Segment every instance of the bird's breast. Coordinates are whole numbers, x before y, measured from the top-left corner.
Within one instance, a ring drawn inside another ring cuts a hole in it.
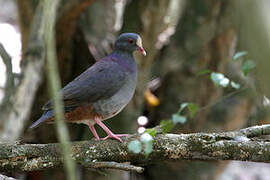
[[[137,82],[137,75],[128,74],[127,77],[126,83],[112,96],[111,97],[106,99],[100,100],[93,104],[94,109],[96,113],[102,115],[103,119],[104,120],[112,117],[119,113],[130,101],[132,98],[134,94]]]

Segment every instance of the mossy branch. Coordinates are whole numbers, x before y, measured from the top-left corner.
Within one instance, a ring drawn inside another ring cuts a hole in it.
[[[159,161],[204,160],[234,160],[260,162],[270,162],[270,142],[257,138],[251,139],[247,137],[251,134],[256,134],[256,137],[268,134],[266,129],[269,129],[269,125],[257,126],[235,131],[216,133],[204,133],[182,134],[158,134],[154,139],[152,152],[147,159],[143,152],[136,154],[128,151],[128,145],[130,141],[141,138],[136,134],[125,138],[123,143],[114,140],[98,141],[94,140],[75,142],[72,143],[71,154],[72,158],[78,163],[85,167],[96,168],[117,168],[118,163],[129,162],[132,164],[142,165]],[[18,170],[27,171],[40,170],[59,167],[63,165],[63,161],[59,144],[0,144],[0,171],[13,171]],[[105,165],[94,165],[101,162],[107,162]],[[115,165],[112,163],[108,165],[108,162],[117,162]],[[117,169],[129,170],[121,167]]]

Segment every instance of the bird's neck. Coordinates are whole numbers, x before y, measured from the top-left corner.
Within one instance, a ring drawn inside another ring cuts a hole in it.
[[[121,50],[116,49],[118,50],[113,50],[112,55],[119,56],[117,57],[125,58],[133,60],[133,53],[125,50],[123,50],[119,49]]]
[[[137,71],[137,66],[134,60],[134,58],[132,52],[128,52],[119,50],[114,50],[111,54],[111,56],[115,58],[119,64],[127,69],[127,70],[132,72]]]

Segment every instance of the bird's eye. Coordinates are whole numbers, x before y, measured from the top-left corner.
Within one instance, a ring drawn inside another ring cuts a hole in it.
[[[133,44],[134,40],[132,39],[128,39],[128,43],[131,44]]]

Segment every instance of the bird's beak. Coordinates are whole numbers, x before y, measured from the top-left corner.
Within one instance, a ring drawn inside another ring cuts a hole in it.
[[[146,52],[143,47],[142,44],[142,40],[139,36],[136,42],[137,47],[138,45],[138,50],[145,56],[146,56]]]

